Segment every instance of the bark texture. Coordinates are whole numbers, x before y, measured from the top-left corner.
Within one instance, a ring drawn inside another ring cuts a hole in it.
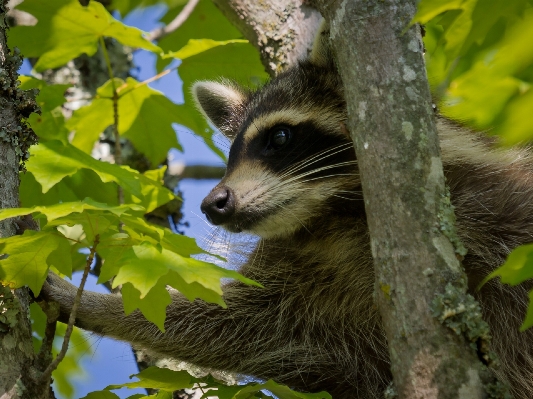
[[[0,208],[10,208],[19,206],[18,194],[20,161],[26,159],[28,147],[36,141],[33,132],[21,121],[21,117],[26,117],[37,108],[35,102],[28,94],[17,89],[17,72],[22,58],[16,53],[11,52],[6,43],[6,31],[7,27],[5,2],[3,0],[0,4],[0,146]],[[31,327],[29,317],[29,295],[27,289],[12,290],[8,287],[0,285],[0,399],[49,399],[48,381],[41,384],[35,382],[39,376],[39,372],[33,367],[34,355]],[[0,237],[8,237],[16,234],[16,226],[13,220],[0,221]]]
[[[255,1],[245,0],[212,0],[215,4],[225,15],[260,52],[262,61],[267,72],[272,76],[301,59],[305,59],[311,49],[314,38],[322,19],[321,15],[314,9],[300,0]]]
[[[453,210],[448,203],[437,135],[423,57],[423,46],[418,26],[407,28],[416,10],[416,1],[387,0],[383,1],[341,0],[336,1],[316,0],[315,4],[330,24],[330,37],[344,86],[348,109],[348,128],[354,141],[362,182],[375,267],[377,301],[388,340],[396,392],[400,398],[412,399],[479,398],[484,396],[482,365],[473,349],[459,336],[438,321],[430,309],[438,306],[448,289],[467,300],[465,276],[458,258],[463,249],[455,234]]]

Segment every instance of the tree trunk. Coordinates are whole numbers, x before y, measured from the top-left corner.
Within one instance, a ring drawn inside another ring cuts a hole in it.
[[[36,110],[36,102],[25,93],[17,89],[17,70],[21,62],[20,55],[11,53],[6,43],[6,31],[7,27],[5,2],[3,0],[0,4],[0,66],[1,70],[0,111],[0,208],[11,208],[19,206],[18,193],[20,160],[25,158],[29,146],[35,142],[33,132],[21,121],[21,117],[27,117],[29,113]],[[29,296],[27,288],[15,290],[0,285],[0,399],[48,399],[50,393],[47,387],[51,382],[36,383],[40,373],[32,366],[35,358],[33,347],[31,327],[29,317]],[[0,237],[8,237],[16,234],[16,226],[13,220],[0,221]]]
[[[266,70],[272,77],[287,67],[294,64],[300,59],[306,59],[310,50],[317,30],[322,19],[319,13],[300,0],[255,1],[251,0],[212,0],[215,4],[224,14],[260,52],[261,58]]]
[[[465,300],[472,300],[466,294],[466,278],[458,258],[463,249],[453,228],[454,217],[445,186],[437,134],[423,56],[423,46],[418,25],[407,29],[416,9],[416,0],[390,0],[381,1],[343,0],[332,1],[316,0],[316,5],[330,23],[330,37],[344,86],[348,109],[348,128],[354,141],[362,182],[375,266],[376,296],[388,340],[396,392],[400,398],[463,398],[476,399],[484,396],[481,372],[482,364],[464,339],[438,321],[431,313],[432,302],[443,300],[445,293],[452,293]],[[442,226],[449,227],[447,235]]]

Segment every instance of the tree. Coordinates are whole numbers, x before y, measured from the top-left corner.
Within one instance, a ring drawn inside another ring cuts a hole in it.
[[[140,33],[113,20],[102,5],[84,1],[84,8],[74,0],[53,0],[44,7],[38,1],[26,0],[20,8],[39,18],[36,27],[15,27],[11,37],[27,56],[38,58],[34,66],[39,72],[58,67],[83,53],[93,54],[98,50],[109,79],[98,88],[91,103],[75,111],[67,123],[57,110],[64,102],[65,86],[49,85],[35,79],[23,79],[22,88],[40,88],[41,116],[25,114],[42,143],[33,149],[27,175],[22,175],[22,204],[26,209],[1,212],[2,219],[33,213],[40,221],[41,232],[25,231],[23,235],[3,240],[3,250],[9,257],[3,260],[0,278],[15,288],[28,283],[36,295],[50,265],[67,276],[74,269],[84,269],[85,276],[97,251],[103,258],[116,260],[114,269],[105,262],[100,279],[105,280],[115,275],[114,285],[122,284],[127,311],[139,306],[148,319],[161,326],[164,319],[165,283],[192,295],[188,285],[196,280],[183,269],[162,269],[158,280],[146,283],[148,275],[127,276],[119,270],[121,256],[134,257],[138,263],[159,261],[154,247],[161,244],[167,257],[177,256],[192,264],[191,254],[201,252],[191,241],[171,235],[166,229],[146,224],[141,216],[169,202],[174,197],[161,184],[161,170],[150,170],[142,175],[131,170],[97,162],[87,155],[103,130],[111,125],[107,140],[115,145],[115,161],[120,164],[123,139],[127,138],[140,150],[149,138],[137,126],[148,121],[167,133],[162,143],[153,143],[145,155],[151,168],[162,162],[169,146],[178,146],[170,122],[182,123],[194,129],[214,151],[220,152],[214,145],[209,127],[193,113],[188,94],[182,107],[172,104],[149,88],[146,83],[117,77],[117,64],[110,55],[115,42],[167,55],[157,60],[161,68],[173,57],[183,60],[178,70],[185,82],[227,74],[239,78],[244,59],[246,76],[265,77],[256,52],[242,40],[241,35],[218,15],[213,26],[201,25],[200,34],[208,40],[190,35],[196,11],[206,13],[211,4],[203,0],[197,5],[168,1],[167,27],[181,23],[180,37],[165,29],[152,32],[152,38],[160,39],[156,45],[142,38]],[[412,28],[401,36],[415,12],[414,2],[397,6],[394,1],[371,5],[377,9],[361,9],[359,2],[327,3],[316,0],[316,5],[330,22],[340,72],[346,84],[350,118],[347,128],[353,133],[359,128],[366,134],[354,136],[369,210],[370,229],[374,240],[380,303],[393,352],[405,348],[394,338],[398,327],[392,321],[403,320],[407,326],[423,320],[429,333],[420,340],[411,339],[404,357],[393,357],[393,369],[399,393],[407,398],[416,386],[408,380],[415,351],[437,342],[437,350],[429,349],[427,360],[449,356],[454,363],[465,360],[475,376],[468,380],[455,375],[452,396],[464,385],[473,397],[480,394],[479,369],[476,359],[462,359],[452,355],[465,345],[438,323],[428,310],[435,290],[444,295],[444,286],[422,284],[402,298],[398,292],[417,279],[392,263],[382,268],[399,248],[413,259],[410,270],[418,276],[424,271],[416,260],[417,250],[434,259],[435,267],[458,269],[457,262],[446,261],[428,241],[426,248],[398,239],[403,228],[424,233],[444,211],[448,228],[454,217],[447,204],[429,102],[421,58],[421,46]],[[417,20],[428,23],[429,68],[439,72],[432,82],[434,93],[461,96],[459,106],[443,104],[447,115],[459,116],[481,127],[494,126],[510,142],[530,137],[530,127],[526,122],[515,136],[509,134],[508,122],[530,106],[531,52],[522,40],[511,46],[513,36],[532,17],[526,1],[494,10],[472,0],[458,4],[452,1],[436,5],[428,0],[420,5]],[[267,4],[238,0],[216,3],[260,52],[264,68],[273,75],[306,52],[318,20],[318,14],[295,0]],[[392,131],[385,118],[358,121],[353,117],[361,112],[361,93],[376,83],[365,72],[366,65],[387,66],[390,76],[402,76],[403,81],[416,86],[420,94],[419,113],[403,119],[401,106],[413,99],[400,100],[398,86],[381,87],[396,96],[389,105],[369,94],[364,106],[375,115],[389,115],[389,120],[402,121],[401,136],[385,135],[390,149],[404,148],[397,160],[376,165],[364,152],[376,139],[372,132]],[[377,207],[376,195],[396,186],[408,191],[428,182],[430,199],[411,198],[396,225],[382,223],[377,215],[402,211],[389,204],[386,210]],[[493,102],[491,115],[477,111],[475,89],[467,75],[480,71],[507,89],[504,101]],[[529,277],[527,258],[530,248],[523,248],[497,273],[513,284]],[[21,248],[44,243],[47,249],[31,277],[16,266],[26,262]],[[496,68],[484,68],[478,60],[495,49],[508,55],[518,48],[526,55],[518,67],[501,56],[496,58]],[[429,148],[423,152],[404,139],[418,126],[417,115],[424,116]],[[421,155],[427,181],[418,182],[405,161],[405,154]],[[155,2],[132,0],[102,4],[125,15],[136,7]],[[422,317],[399,311],[414,295],[425,300]],[[218,280],[203,287],[200,297],[220,303]],[[175,390],[201,381],[182,373],[172,375]],[[148,370],[137,385],[158,388],[152,379],[166,372]],[[203,262],[202,267],[216,277],[241,277]],[[84,33],[84,42],[64,47],[57,37],[75,36]],[[404,60],[395,64],[386,49],[377,51],[385,43],[400,53]],[[212,67],[220,57],[237,61],[225,69]],[[402,179],[395,179],[387,172],[398,167],[406,169]],[[451,230],[445,240],[450,239],[458,253],[462,251]],[[283,397],[284,390],[268,382],[266,386]],[[99,190],[88,190],[82,183],[91,179]],[[56,159],[63,167],[61,171],[50,166],[48,159]],[[432,203],[425,214],[416,213],[427,200]],[[450,34],[461,28],[468,33],[458,39]],[[116,247],[129,248],[117,256],[109,250]],[[397,300],[397,309],[390,308],[390,291]],[[409,206],[418,219],[405,218]],[[83,247],[91,250],[88,258],[77,251]],[[77,131],[71,145],[67,139],[69,131]],[[257,385],[245,388],[255,392],[264,386]],[[463,296],[465,286],[457,286],[456,291]],[[173,279],[164,279],[165,273],[175,273]],[[532,324],[533,315],[528,316],[525,326]],[[37,40],[29,44],[30,31]],[[432,238],[444,238],[438,230]],[[77,23],[68,25],[73,14]],[[159,304],[151,310],[146,303]],[[136,109],[128,116],[124,109]],[[382,184],[368,185],[369,179]],[[5,203],[9,209],[19,204]],[[485,37],[490,30],[499,33]],[[9,387],[19,386],[11,379]],[[33,364],[30,355],[25,364]],[[369,56],[377,52],[382,58]],[[447,243],[450,255],[454,249]],[[212,61],[207,69],[204,61]]]

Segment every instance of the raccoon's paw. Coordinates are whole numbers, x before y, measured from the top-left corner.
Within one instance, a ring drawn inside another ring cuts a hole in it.
[[[50,311],[54,303],[59,304],[59,315],[57,320],[67,323],[68,321],[77,291],[77,287],[53,273],[50,271],[39,295],[36,299],[39,304],[50,318]]]

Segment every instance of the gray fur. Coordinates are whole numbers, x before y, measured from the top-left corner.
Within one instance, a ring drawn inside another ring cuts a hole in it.
[[[221,119],[227,134],[235,138],[226,175],[221,183],[231,188],[238,199],[235,220],[226,228],[254,232],[262,237],[239,271],[264,285],[263,289],[232,282],[224,286],[225,309],[198,300],[191,303],[173,290],[164,335],[137,312],[125,317],[120,296],[84,292],[76,324],[82,328],[129,342],[158,354],[177,358],[211,369],[220,369],[277,381],[305,391],[327,390],[337,399],[370,399],[383,397],[383,391],[391,379],[387,346],[379,315],[373,301],[374,278],[368,233],[357,173],[355,154],[350,146],[323,148],[318,158],[309,157],[281,171],[276,171],[276,157],[266,158],[254,155],[251,140],[280,123],[290,124],[303,118],[341,144],[349,139],[342,134],[339,122],[346,118],[341,86],[333,67],[304,62],[275,79],[256,93],[238,92],[241,99],[234,113]],[[504,261],[508,253],[518,245],[533,241],[533,163],[528,150],[495,150],[486,139],[439,119],[438,125],[445,174],[456,210],[458,232],[469,251],[464,261],[472,293],[479,299],[493,336],[493,348],[501,358],[500,378],[510,383],[515,399],[533,398],[533,332],[518,333],[518,329],[524,317],[528,299],[526,286],[511,288],[492,281],[478,292],[474,289],[481,280]],[[70,311],[75,291],[72,285],[51,275],[43,290],[45,297],[59,302],[64,316]],[[331,163],[331,175],[313,179],[317,170],[304,177],[301,171],[316,159]],[[203,109],[213,121],[217,120],[217,110]],[[312,145],[315,132],[311,128],[306,139]],[[349,162],[338,165],[341,157],[348,157]],[[253,129],[256,121],[261,127]]]

